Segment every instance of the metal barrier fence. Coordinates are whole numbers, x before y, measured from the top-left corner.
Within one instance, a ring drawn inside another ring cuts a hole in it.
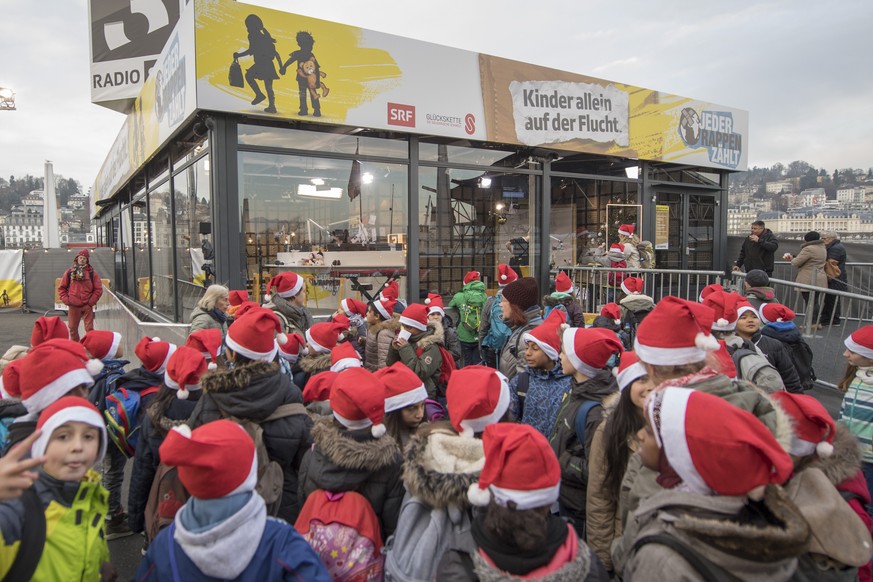
[[[846,262],[847,286],[847,291],[861,295],[869,295],[873,294],[873,263],[861,262]],[[793,281],[796,275],[796,271],[792,266],[790,262],[781,261],[777,261],[774,266],[774,271],[773,278],[784,281]]]

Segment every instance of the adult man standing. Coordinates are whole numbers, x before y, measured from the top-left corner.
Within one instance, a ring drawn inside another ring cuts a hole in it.
[[[837,261],[841,274],[837,277],[828,279],[828,289],[843,291],[848,291],[846,266],[847,252],[835,231],[824,231],[820,235],[826,246],[827,259]],[[826,293],[819,321],[820,326],[839,325],[841,321],[839,297]]]
[[[773,274],[775,252],[778,248],[778,241],[774,234],[766,227],[763,221],[758,220],[752,223],[749,236],[744,242],[733,270],[738,271],[742,268],[747,272],[756,269],[762,270],[771,278]]]
[[[79,341],[78,329],[80,320],[84,321],[86,333],[93,330],[94,314],[93,309],[103,292],[102,284],[99,276],[89,263],[90,255],[88,249],[82,249],[76,256],[73,266],[64,273],[58,290],[61,301],[68,306],[68,324],[70,332],[70,340]]]

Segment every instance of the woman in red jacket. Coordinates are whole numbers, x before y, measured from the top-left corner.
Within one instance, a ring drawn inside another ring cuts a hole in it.
[[[70,332],[70,340],[79,341],[78,329],[80,320],[84,320],[86,334],[94,329],[94,316],[93,309],[102,294],[102,284],[99,276],[89,262],[90,254],[87,249],[82,249],[76,256],[73,266],[64,273],[58,290],[61,301],[68,306],[68,324]]]

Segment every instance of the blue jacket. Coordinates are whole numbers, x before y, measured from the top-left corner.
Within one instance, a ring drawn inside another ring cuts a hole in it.
[[[535,428],[547,438],[551,435],[563,397],[570,390],[571,376],[565,376],[559,363],[550,370],[546,371],[525,366],[525,372],[529,378],[524,408],[520,421]],[[519,400],[517,391],[519,380],[522,374],[518,374],[510,380],[511,410],[515,418],[519,418],[518,413]]]

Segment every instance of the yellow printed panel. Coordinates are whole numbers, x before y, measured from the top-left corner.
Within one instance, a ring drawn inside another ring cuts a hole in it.
[[[12,280],[0,280],[0,309],[9,309],[21,307],[23,298],[23,287],[20,281]]]

